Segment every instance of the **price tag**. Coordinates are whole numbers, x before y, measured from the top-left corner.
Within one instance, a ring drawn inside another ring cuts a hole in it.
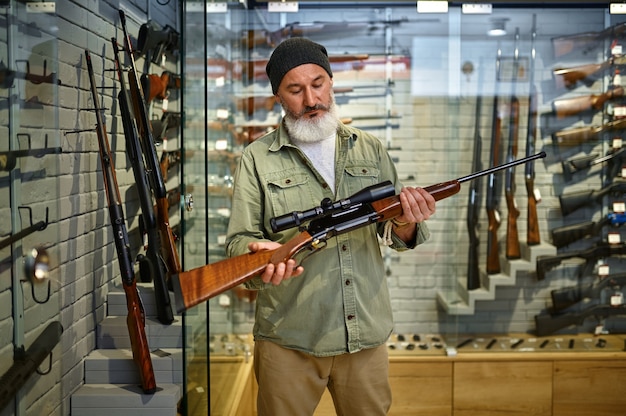
[[[611,50],[612,55],[621,55],[622,53],[622,45],[618,44],[617,44],[613,46]]]
[[[614,137],[612,141],[612,147],[615,149],[620,149],[622,146],[622,138],[620,137]]]
[[[168,110],[168,104],[169,102],[167,98],[166,98],[162,100],[162,111],[164,111],[164,112]]]
[[[624,201],[615,201],[613,204],[613,212],[616,213],[622,213],[626,212],[626,205]]]
[[[610,232],[609,234],[608,232],[607,240],[609,244],[619,244],[621,241],[621,237],[619,233],[615,232]]]
[[[613,306],[619,306],[623,305],[624,301],[622,292],[617,292],[613,294],[610,299],[610,305]]]
[[[217,118],[222,120],[227,119],[228,119],[229,115],[229,110],[227,109],[219,108],[221,109],[217,109],[216,114]]]
[[[601,264],[599,265],[598,266],[598,275],[601,276],[605,276],[609,275],[610,269],[610,268],[608,264]]]
[[[622,166],[621,172],[621,176],[622,178],[626,177],[626,166]]]
[[[533,191],[534,197],[537,203],[541,202],[541,194],[539,189],[535,187]]]

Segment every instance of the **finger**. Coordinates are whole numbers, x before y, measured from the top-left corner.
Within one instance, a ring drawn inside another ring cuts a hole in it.
[[[271,281],[274,274],[275,268],[274,264],[270,263],[265,269],[261,277],[261,278],[264,283],[268,283]]]

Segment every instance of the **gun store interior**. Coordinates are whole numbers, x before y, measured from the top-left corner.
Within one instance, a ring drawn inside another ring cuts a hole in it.
[[[392,398],[388,415],[617,415],[626,409],[626,241],[626,156],[622,133],[626,128],[626,98],[621,73],[626,71],[626,3],[619,1],[349,1],[185,0],[54,1],[0,0],[0,128],[7,140],[0,140],[0,249],[0,415],[288,415],[265,403],[273,388],[260,389],[257,376],[270,344],[314,358],[358,359],[369,350],[383,351]],[[343,409],[333,375],[313,408],[315,416],[365,413]],[[293,261],[305,271],[273,286],[263,275]],[[292,128],[306,139],[310,125],[330,133],[315,143],[290,137]],[[302,120],[309,113],[333,124]],[[257,240],[268,243],[258,250],[246,244]]]

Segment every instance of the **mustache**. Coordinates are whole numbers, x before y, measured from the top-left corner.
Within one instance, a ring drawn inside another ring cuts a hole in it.
[[[308,106],[302,109],[297,116],[301,117],[308,113],[319,110],[328,111],[330,107],[322,104],[317,104],[314,106]]]

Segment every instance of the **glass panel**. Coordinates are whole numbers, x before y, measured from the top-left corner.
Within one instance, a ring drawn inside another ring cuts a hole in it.
[[[185,19],[185,187],[193,189],[195,209],[185,217],[185,271],[224,258],[224,239],[230,211],[230,192],[240,150],[279,122],[282,110],[276,105],[263,69],[273,47],[289,36],[304,36],[325,45],[331,58],[336,99],[345,122],[377,135],[394,158],[400,178],[406,185],[425,186],[466,176],[471,172],[546,150],[547,158],[534,162],[534,187],[524,189],[529,172],[524,165],[462,184],[459,194],[439,203],[436,215],[429,222],[432,240],[413,252],[399,254],[382,247],[390,286],[396,325],[390,345],[403,349],[418,342],[422,353],[442,355],[479,333],[483,342],[471,344],[485,349],[492,339],[506,337],[493,348],[508,351],[517,340],[512,334],[527,334],[536,331],[534,317],[545,312],[552,288],[575,283],[578,272],[566,267],[548,283],[537,283],[536,257],[557,254],[549,232],[554,228],[598,215],[587,210],[567,219],[557,211],[559,196],[572,183],[562,176],[561,161],[607,152],[617,132],[603,132],[585,143],[569,146],[559,142],[557,133],[578,127],[602,126],[624,115],[622,99],[600,103],[595,110],[563,117],[556,113],[555,99],[602,96],[613,82],[615,67],[596,72],[566,89],[555,68],[610,61],[612,51],[621,54],[612,40],[623,38],[603,30],[626,20],[600,7],[495,7],[491,14],[463,14],[460,7],[452,6],[447,14],[416,14],[414,3],[405,6],[371,2],[345,6],[345,2],[301,3],[297,13],[270,13],[264,8],[246,10],[232,4],[222,13],[206,13],[205,3],[186,3]],[[188,312],[187,319],[193,329],[193,343],[187,355],[203,365],[189,368],[188,382],[220,390],[225,379],[239,373],[230,366],[245,362],[254,316],[254,294],[238,288],[227,292]],[[542,199],[537,211],[540,236],[538,243],[528,236],[530,199]],[[520,259],[506,243],[509,212],[517,225]],[[210,408],[216,415],[231,391],[212,391]],[[589,178],[583,187],[598,188],[607,183],[605,172]],[[471,259],[476,259],[479,268],[468,290]],[[494,264],[489,264],[489,247],[497,247]],[[479,203],[472,205],[470,190],[478,191]],[[488,29],[505,29],[500,36],[488,35]],[[507,206],[507,188],[516,194]],[[578,328],[593,332],[593,322]],[[473,210],[478,222],[467,221]],[[602,214],[611,211],[605,203]],[[490,227],[498,233],[490,237]]]

